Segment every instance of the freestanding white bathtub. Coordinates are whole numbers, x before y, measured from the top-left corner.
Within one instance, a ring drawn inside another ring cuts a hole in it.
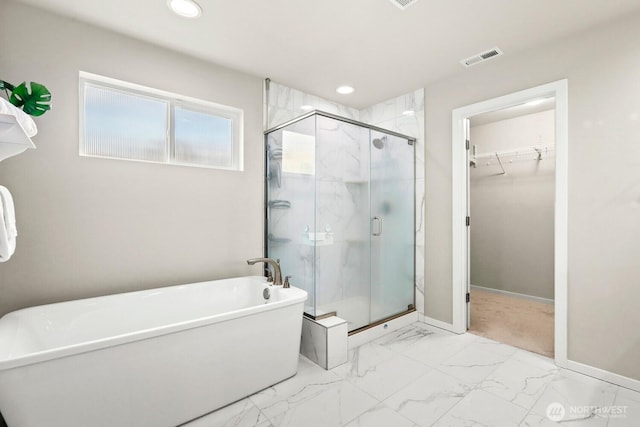
[[[10,427],[174,427],[295,375],[297,369],[305,291],[298,289],[269,286],[262,277],[244,277],[155,289],[28,308],[10,313],[0,319],[0,410]],[[263,299],[263,290],[268,287],[272,293],[268,300]]]

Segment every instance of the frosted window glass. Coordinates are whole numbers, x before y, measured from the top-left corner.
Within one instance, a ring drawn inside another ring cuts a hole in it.
[[[175,111],[175,162],[180,163],[188,163],[222,167],[233,167],[233,123],[231,119],[182,108],[176,106]]]
[[[129,160],[137,160],[169,164],[189,165],[243,171],[243,110],[236,108],[87,73],[80,72],[80,80],[82,84],[80,120],[81,134],[79,149],[80,155]]]
[[[84,155],[163,162],[168,160],[167,140],[168,116],[169,102],[135,94],[125,93],[107,88],[90,85],[85,85]]]

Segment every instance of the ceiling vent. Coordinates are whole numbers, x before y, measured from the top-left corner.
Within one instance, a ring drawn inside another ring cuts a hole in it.
[[[391,2],[402,10],[404,10],[410,6],[418,1],[419,0],[390,0]]]
[[[460,63],[466,67],[470,67],[471,66],[490,59],[505,54],[502,50],[495,46],[494,48],[460,61]]]

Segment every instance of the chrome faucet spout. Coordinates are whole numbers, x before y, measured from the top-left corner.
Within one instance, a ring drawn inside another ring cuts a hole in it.
[[[281,270],[279,262],[270,258],[255,258],[247,260],[247,264],[252,265],[256,263],[261,262],[268,264],[272,266],[274,272],[273,277],[274,275],[274,285],[280,286],[283,285]]]

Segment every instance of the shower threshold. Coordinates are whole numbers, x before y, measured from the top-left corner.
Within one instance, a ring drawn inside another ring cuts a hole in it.
[[[398,313],[394,315],[372,323],[368,325],[358,328],[348,332],[348,336],[350,337],[357,334],[379,326],[384,324],[395,319],[399,318],[411,313],[416,312],[416,310],[413,306],[405,311]]]

